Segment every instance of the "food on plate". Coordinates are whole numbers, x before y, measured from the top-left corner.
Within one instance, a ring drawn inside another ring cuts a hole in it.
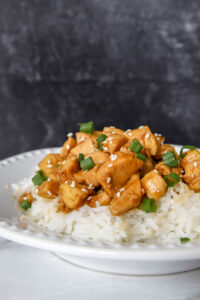
[[[153,134],[148,126],[141,126],[136,129],[124,131],[113,126],[104,127],[102,131],[95,131],[93,122],[80,123],[79,131],[74,135],[70,133],[59,153],[48,153],[38,165],[38,169],[32,177],[12,186],[14,193],[18,198],[18,207],[23,213],[19,219],[36,223],[42,227],[62,233],[69,233],[73,238],[111,242],[143,242],[156,241],[165,242],[178,240],[183,243],[200,238],[200,152],[193,146],[187,145],[182,147],[178,155],[174,146],[164,143],[165,138],[158,134]]]

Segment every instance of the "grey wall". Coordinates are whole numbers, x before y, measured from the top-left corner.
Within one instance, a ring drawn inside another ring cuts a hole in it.
[[[160,0],[32,0],[0,0],[0,158],[31,149],[60,145],[64,140],[67,132],[76,130],[78,122],[94,120],[97,128],[101,128],[105,124],[111,124],[124,128],[132,128],[146,123],[156,132],[162,132],[170,143],[195,144],[200,146],[200,129],[199,125],[200,107],[200,1]]]

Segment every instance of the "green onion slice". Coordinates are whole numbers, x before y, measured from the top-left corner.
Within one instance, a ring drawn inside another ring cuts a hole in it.
[[[134,152],[139,153],[141,151],[143,147],[140,142],[136,139],[134,139],[129,147],[130,150]]]
[[[178,166],[178,160],[174,152],[172,151],[173,150],[169,151],[163,154],[162,157],[165,164],[171,168],[174,167]]]
[[[92,157],[89,157],[83,160],[82,161],[81,159],[80,166],[84,171],[87,170],[88,170],[94,167],[95,165],[93,160]]]
[[[106,140],[107,136],[104,134],[100,134],[97,138],[96,140],[98,144],[100,144],[104,141]]]
[[[157,208],[157,201],[156,203],[155,199],[151,198],[148,198],[144,199],[141,205],[142,210],[148,213],[155,212],[156,212]]]
[[[180,151],[180,155],[179,155],[182,160],[184,158],[184,154],[183,150],[185,149],[194,150],[196,149],[196,147],[191,145],[186,145],[182,147]]]
[[[137,155],[137,159],[138,158],[142,160],[145,161],[147,158],[144,154],[140,153],[138,153]]]
[[[181,243],[186,243],[190,241],[190,238],[186,237],[181,237],[183,238],[180,238]]]
[[[80,127],[80,132],[82,132],[92,134],[94,131],[94,125],[93,121],[89,121],[91,122],[84,123],[80,123],[78,124]]]
[[[56,169],[60,167],[60,165],[58,163],[56,166]]]
[[[42,170],[39,170],[36,174],[32,179],[33,184],[37,186],[39,186],[45,181],[48,179],[44,174]]]
[[[25,209],[23,210],[27,210],[31,207],[31,203],[26,200],[23,200],[20,204],[21,208]]]
[[[83,153],[79,153],[78,160],[79,164],[83,159],[84,161],[84,154]]]
[[[103,147],[101,143],[99,146],[98,144],[98,149],[101,151],[103,151]]]
[[[179,183],[180,179],[180,176],[177,174],[173,172],[172,171],[169,175],[165,176],[164,177],[165,182],[167,183],[167,187],[172,187]]]

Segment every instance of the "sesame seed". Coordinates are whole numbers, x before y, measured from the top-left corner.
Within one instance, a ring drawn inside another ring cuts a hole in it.
[[[94,188],[93,184],[89,184],[88,189],[94,189]]]
[[[110,126],[110,128],[117,128],[114,126]]]
[[[50,179],[49,177],[47,180],[48,182],[52,180]]]
[[[104,150],[107,151],[109,149],[106,147],[104,147]]]
[[[85,170],[85,171],[82,172],[85,173],[89,170]]]
[[[66,146],[66,149],[70,149],[70,145],[68,143]]]
[[[132,131],[131,130],[131,129],[127,129],[126,132]]]
[[[140,129],[144,127],[144,125],[142,125],[138,128]]]
[[[111,140],[115,137],[108,137],[107,140]]]
[[[48,168],[52,168],[53,166],[49,164],[50,165],[47,165]]]
[[[110,156],[110,160],[113,161],[117,159],[117,155],[113,154],[111,155]]]
[[[127,134],[130,136],[132,136],[132,133],[130,132]]]
[[[143,188],[142,189],[142,193],[144,193],[145,192]]]
[[[110,143],[111,144],[114,142],[111,140]]]
[[[49,191],[47,191],[48,196],[49,195],[51,195],[53,194]]]
[[[23,200],[27,200],[27,197],[23,197]]]
[[[92,198],[92,196],[89,196],[89,198],[88,196],[86,200],[91,200]]]
[[[108,167],[112,167],[114,165],[112,163],[108,165]]]
[[[71,132],[67,134],[67,137],[69,137],[73,136],[73,133]]]
[[[65,160],[61,163],[64,165],[66,161]]]
[[[89,192],[85,189],[83,188],[82,188],[81,190],[87,193]]]
[[[113,134],[116,134],[116,132],[114,131],[110,132]]]
[[[74,187],[75,187],[75,181],[72,181],[71,185],[69,186]]]
[[[105,140],[101,143],[104,144],[108,141]]]
[[[124,187],[120,189],[120,192],[124,191],[126,189]]]
[[[150,135],[148,132],[145,136],[146,139],[148,139]]]
[[[85,140],[85,137],[82,137],[79,142],[81,142]]]
[[[66,183],[68,183],[68,181],[63,182]]]
[[[158,173],[159,172],[155,169],[154,168],[154,172]]]
[[[120,196],[120,192],[117,192],[116,196],[119,198]]]
[[[111,181],[111,177],[108,177],[107,180],[108,185]]]
[[[197,162],[194,162],[194,167],[197,167]]]
[[[49,159],[48,161],[47,161],[49,165],[51,162]]]

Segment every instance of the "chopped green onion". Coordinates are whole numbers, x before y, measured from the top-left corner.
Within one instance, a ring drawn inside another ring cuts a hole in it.
[[[181,237],[183,238],[180,238],[181,243],[186,243],[190,241],[190,238],[186,237]]]
[[[144,199],[141,205],[142,210],[148,213],[155,212],[156,212],[157,208],[157,204],[155,200],[152,198],[147,198],[145,199]]]
[[[184,157],[183,149],[184,150],[185,149],[194,150],[197,148],[194,146],[190,145],[186,145],[182,147],[180,151],[180,155],[179,155],[182,160]]]
[[[39,186],[45,181],[48,179],[44,174],[42,170],[39,170],[36,174],[32,179],[33,184],[37,186]]]
[[[136,139],[134,139],[129,147],[130,150],[134,152],[139,153],[141,151],[143,147],[140,142]]]
[[[80,132],[88,133],[92,134],[94,131],[94,125],[93,121],[89,121],[91,122],[83,123],[79,123],[80,127]]]
[[[81,168],[85,171],[90,169],[94,167],[95,165],[93,160],[92,157],[89,157],[83,160],[81,160],[80,165]]]
[[[83,159],[84,161],[84,154],[83,153],[79,153],[78,160],[79,164]]]
[[[107,136],[103,134],[100,134],[97,138],[96,140],[98,144],[100,144],[104,141],[106,140]]]
[[[138,153],[137,155],[137,159],[138,158],[142,160],[145,161],[147,158],[144,154],[140,153]]]
[[[180,176],[173,172],[172,171],[169,175],[165,176],[164,177],[165,182],[167,183],[167,187],[172,187],[176,185],[178,182],[179,184],[180,178]]]
[[[175,154],[175,153],[171,150],[167,152],[162,155],[163,160],[165,164],[171,168],[174,167],[178,166],[178,160]]]
[[[103,147],[101,143],[99,146],[98,144],[98,149],[101,151],[103,151]]]
[[[31,203],[26,200],[23,200],[20,204],[21,208],[25,209],[23,210],[27,210],[31,207]]]
[[[56,168],[59,168],[61,166],[58,164],[57,163]]]

